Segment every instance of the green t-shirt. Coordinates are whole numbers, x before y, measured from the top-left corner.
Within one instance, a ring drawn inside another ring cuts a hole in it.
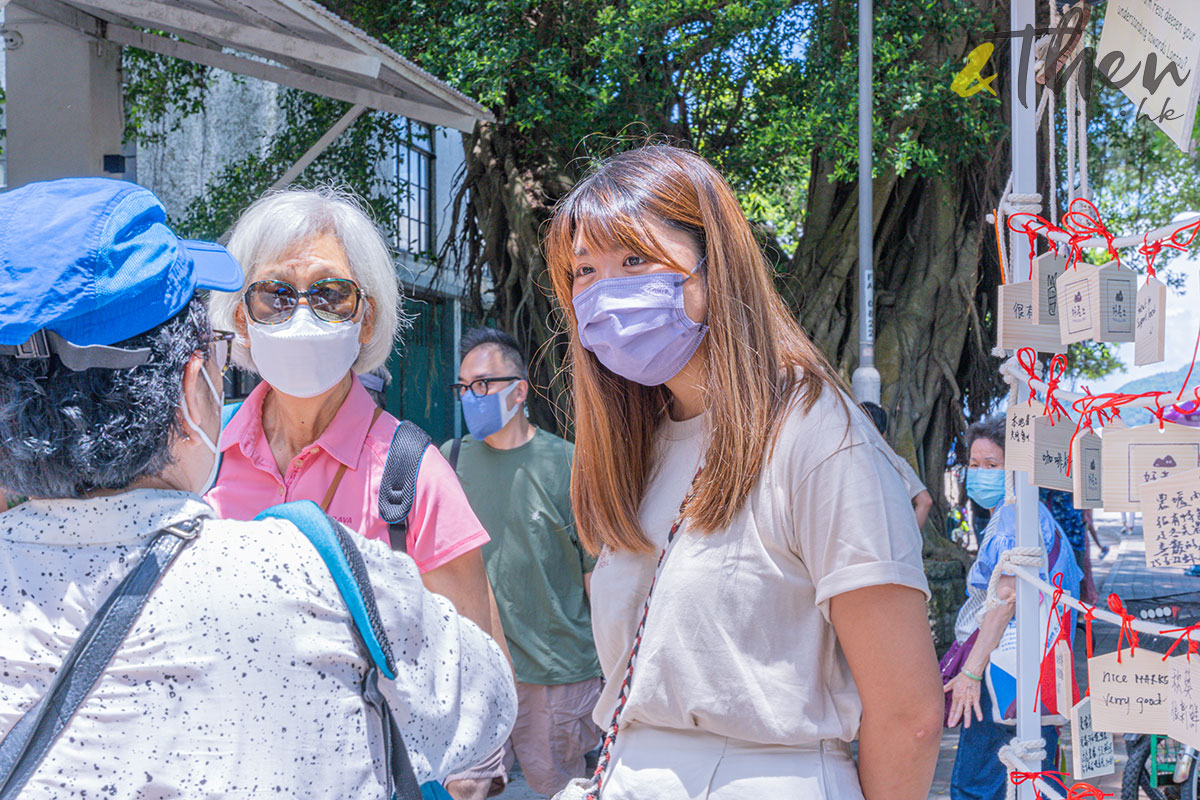
[[[511,450],[499,450],[469,436],[463,438],[456,470],[471,506],[491,538],[481,550],[519,682],[551,686],[576,682],[601,675],[593,642],[589,605],[582,576],[593,569],[595,560],[584,551],[576,536],[569,495],[573,445],[539,428],[530,442]],[[441,449],[448,458],[453,442],[446,442]]]

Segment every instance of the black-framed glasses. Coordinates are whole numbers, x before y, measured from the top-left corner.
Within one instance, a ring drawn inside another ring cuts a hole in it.
[[[459,383],[453,383],[449,387],[460,399],[468,389],[477,397],[483,397],[489,394],[490,383],[497,382],[525,380],[520,376],[507,376],[505,377],[491,377],[478,379],[467,384]]]
[[[235,332],[214,329],[211,343],[216,361],[220,368],[221,374],[223,375],[230,369],[232,358],[232,349],[236,336]]]
[[[358,310],[363,292],[354,280],[342,278],[328,278],[316,281],[306,290],[302,292],[286,281],[274,280],[255,281],[244,291],[244,300],[249,318],[257,323],[271,325],[285,323],[292,317],[302,297],[317,318],[327,322],[346,322],[352,320]]]

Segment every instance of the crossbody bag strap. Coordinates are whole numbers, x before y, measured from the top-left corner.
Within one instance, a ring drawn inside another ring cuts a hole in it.
[[[327,512],[347,470],[347,466],[343,463],[339,467],[334,476],[320,505],[322,510]],[[367,430],[368,435],[383,412],[382,408],[376,407],[370,424]]]
[[[682,502],[676,519],[670,530],[666,541],[658,559],[655,570],[643,607],[643,611],[636,631],[610,725],[604,739],[594,776],[595,788],[586,795],[586,800],[597,800],[611,756],[611,750],[618,733],[620,716],[628,699],[636,658],[641,642],[655,585],[660,575],[665,557],[678,531],[682,525],[687,508],[695,494],[703,469],[702,465],[698,470]]]
[[[154,589],[179,554],[201,529],[200,519],[190,519],[162,529],[153,539],[138,564],[109,597],[73,645],[57,672],[49,690],[36,705],[21,718],[0,743],[0,800],[14,800],[33,775],[59,735],[91,691],[141,612]]]

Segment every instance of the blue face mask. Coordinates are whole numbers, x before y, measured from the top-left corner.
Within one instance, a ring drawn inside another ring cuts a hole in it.
[[[469,432],[473,438],[480,441],[500,430],[517,412],[522,404],[517,402],[509,409],[507,399],[520,382],[514,380],[508,387],[498,392],[479,397],[469,391],[464,392],[461,398],[463,414]]]
[[[1003,502],[1005,495],[1005,470],[992,468],[971,468],[967,469],[966,490],[968,496],[983,508],[992,509],[998,506]]]

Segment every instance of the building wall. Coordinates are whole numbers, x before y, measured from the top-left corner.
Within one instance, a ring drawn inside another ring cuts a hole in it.
[[[226,73],[216,73],[203,112],[182,120],[179,129],[167,134],[162,142],[137,148],[137,181],[156,192],[173,216],[178,216],[225,164],[253,151],[263,152],[283,121],[277,105],[278,86],[249,78],[236,78]],[[399,417],[410,419],[425,428],[438,443],[459,434],[461,426],[456,402],[447,387],[456,380],[460,284],[450,270],[436,272],[430,263],[402,252],[397,254],[397,273],[404,289],[406,310],[417,320],[386,364],[393,380],[386,395],[388,411]],[[435,237],[439,251],[452,230],[448,214],[464,159],[461,133],[436,127],[433,136],[434,163],[432,181]],[[392,165],[384,164],[380,169],[386,172]]]

